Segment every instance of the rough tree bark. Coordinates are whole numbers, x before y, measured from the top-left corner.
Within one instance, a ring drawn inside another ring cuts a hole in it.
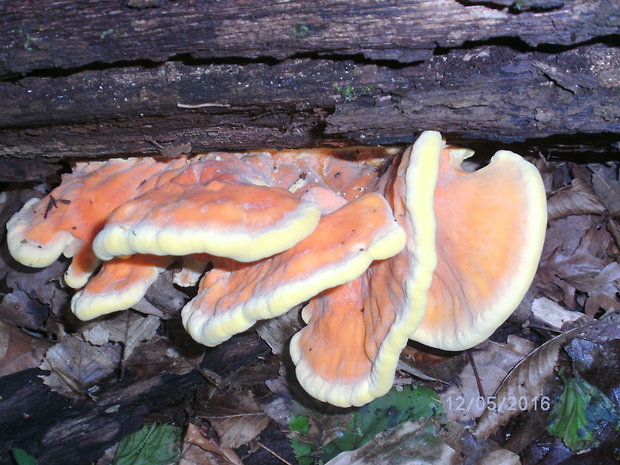
[[[150,154],[229,148],[318,145],[329,143],[400,143],[412,141],[415,133],[428,128],[439,129],[453,141],[483,147],[485,142],[517,143],[522,151],[566,154],[576,152],[617,153],[620,128],[620,51],[618,47],[620,8],[614,0],[531,0],[484,2],[451,0],[403,2],[358,1],[280,2],[127,0],[12,2],[0,0],[2,30],[7,32],[0,37],[0,98],[4,104],[0,120],[0,155],[5,166],[0,179],[40,178],[53,167],[27,161],[121,156],[129,153]]]

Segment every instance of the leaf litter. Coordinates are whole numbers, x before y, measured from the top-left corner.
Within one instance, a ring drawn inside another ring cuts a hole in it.
[[[600,418],[612,419],[620,398],[620,381],[617,368],[619,319],[605,319],[619,308],[620,187],[617,164],[580,165],[537,159],[548,192],[550,220],[542,260],[531,290],[531,315],[507,322],[491,339],[465,354],[434,354],[426,348],[406,347],[397,375],[398,386],[376,407],[340,410],[307,398],[296,386],[287,354],[288,339],[300,328],[299,309],[257,325],[256,331],[268,344],[273,357],[248,361],[230,376],[199,366],[200,359],[208,360],[212,352],[192,349],[176,329],[179,309],[189,296],[173,286],[171,269],[163,274],[136,309],[143,314],[130,311],[84,325],[66,317],[70,294],[59,279],[67,263],[62,260],[43,270],[26,270],[10,261],[5,248],[0,256],[0,276],[3,284],[0,314],[12,338],[20,339],[0,361],[15,370],[40,364],[46,386],[73,399],[96,401],[97,392],[108,381],[120,378],[125,368],[136,377],[184,373],[199,369],[206,378],[202,393],[188,410],[182,439],[174,439],[181,449],[180,465],[278,463],[322,464],[375,463],[461,463],[476,455],[466,447],[469,428],[475,428],[475,446],[485,450],[484,463],[528,463],[528,448],[534,450],[547,437],[546,454],[575,438],[596,438],[585,446],[602,449],[615,439],[596,439]],[[394,412],[403,412],[395,393],[410,393],[428,389],[429,396],[417,396],[414,411],[434,410],[435,414],[394,416]],[[0,215],[9,216],[32,192],[18,192],[1,198]],[[547,435],[518,429],[527,417],[538,417],[548,429]],[[530,409],[502,410],[497,405],[521,398],[528,398]],[[549,410],[533,410],[533,402],[547,397]],[[32,353],[25,340],[32,341],[30,331],[36,331],[37,349]],[[524,445],[517,447],[505,438],[519,435]],[[417,450],[434,450],[428,457],[414,457]],[[461,398],[465,408],[457,411],[454,401]],[[561,400],[562,392],[576,401]],[[280,365],[280,372],[269,369],[275,363]],[[571,422],[570,418],[581,418],[580,423]]]

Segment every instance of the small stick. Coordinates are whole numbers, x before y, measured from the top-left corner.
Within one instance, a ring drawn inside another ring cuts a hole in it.
[[[468,356],[476,381],[480,396],[483,398],[486,398],[482,385],[473,356],[471,350],[467,350]]]
[[[213,103],[191,104],[177,103],[177,107],[181,108],[194,109],[208,107],[220,107],[229,108],[230,104]]]
[[[257,441],[257,444],[263,448],[275,457],[282,462],[287,465],[292,465],[292,464],[280,456],[272,450],[263,444],[259,441]]]
[[[49,201],[47,205],[44,213],[43,218],[46,219],[52,208],[56,208],[58,207],[56,201],[56,200],[50,193],[49,197]]]

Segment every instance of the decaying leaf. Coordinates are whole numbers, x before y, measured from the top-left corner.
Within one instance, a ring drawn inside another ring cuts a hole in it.
[[[280,355],[292,336],[302,328],[301,318],[300,316],[301,306],[298,306],[278,317],[260,321],[257,323],[255,327],[259,335],[271,348],[274,354]]]
[[[5,280],[6,285],[10,290],[2,299],[0,303],[0,318],[12,321],[14,324],[32,329],[45,330],[44,324],[49,315],[50,310],[54,315],[61,315],[69,302],[69,295],[62,287],[62,276],[68,262],[56,261],[46,268],[28,269],[14,261],[9,254],[5,242],[0,248],[0,270],[6,271]]]
[[[495,391],[510,370],[529,353],[534,349],[535,345],[528,340],[510,335],[505,345],[491,342],[487,342],[471,351],[471,355],[477,370],[477,377],[470,362],[465,366],[458,377],[458,385],[454,384],[440,395],[449,419],[464,423],[468,423],[482,415],[486,408],[486,397]],[[481,386],[483,393],[479,392]]]
[[[143,316],[134,312],[123,312],[115,315],[111,318],[101,321],[96,322],[83,333],[85,339],[95,345],[99,346],[111,342],[119,342],[123,344],[123,361],[127,360],[139,344],[152,338],[158,328],[161,320],[153,315]]]
[[[93,387],[98,381],[115,371],[119,365],[120,359],[120,346],[111,344],[97,347],[77,337],[67,336],[47,351],[43,362],[39,368],[43,370],[49,370],[51,374],[41,376],[43,382],[55,392],[72,397],[81,397],[87,394],[89,389]]]
[[[608,265],[609,261],[599,257],[608,255],[601,248],[607,246],[600,236],[604,234],[608,239],[609,235],[606,231],[592,226],[581,239],[575,250],[569,250],[558,247],[549,256],[543,257],[534,283],[542,290],[544,294],[553,300],[560,301],[568,308],[576,308],[575,293],[576,288],[569,282],[571,278],[598,274]]]
[[[620,216],[620,181],[618,178],[618,174],[617,167],[605,168],[601,167],[597,169],[592,169],[593,173],[592,178],[592,186],[594,191],[606,206],[611,215],[616,217]]]
[[[187,428],[183,443],[179,465],[243,465],[241,461],[231,448],[222,447],[218,444],[217,440],[210,435],[208,431],[194,424],[190,423]]]
[[[8,375],[15,372],[39,366],[43,358],[45,351],[52,345],[48,341],[28,335],[12,324],[8,322],[0,321],[0,377]]]
[[[150,286],[145,295],[140,301],[132,307],[139,312],[156,316],[162,319],[178,318],[181,310],[190,298],[186,294],[174,287],[173,282],[173,269],[168,269],[159,275],[156,281]]]
[[[603,203],[594,192],[586,180],[580,177],[576,177],[572,181],[570,185],[560,189],[551,195],[548,201],[548,213],[549,219],[553,219],[565,217],[571,215],[584,215],[589,214],[602,215],[606,213],[607,209]]]
[[[567,310],[555,302],[545,297],[541,297],[534,300],[531,307],[532,314],[539,320],[543,322],[552,328],[561,329],[564,324],[568,322],[576,321],[585,316],[581,313]]]
[[[247,392],[235,391],[215,395],[210,400],[205,410],[196,413],[207,419],[219,436],[219,442],[222,447],[229,448],[236,448],[249,442],[255,438],[263,431],[270,421],[268,416],[259,408],[251,394]]]
[[[455,465],[460,463],[460,459],[454,450],[438,437],[439,426],[432,420],[427,418],[421,420],[407,422],[380,434],[360,448],[353,451],[343,452],[327,463],[327,465],[360,465],[364,464],[383,465]]]
[[[473,434],[479,439],[488,437],[500,427],[507,423],[510,418],[518,413],[534,408],[548,409],[549,405],[544,405],[539,400],[542,396],[545,382],[552,375],[559,356],[559,352],[564,344],[584,330],[587,324],[564,333],[548,341],[536,349],[520,361],[509,373],[493,395],[491,408],[487,407],[481,417]]]
[[[620,263],[616,262],[610,263],[597,273],[586,273],[578,275],[568,276],[563,279],[576,289],[587,294],[587,299],[584,306],[585,313],[592,316],[601,309],[606,310],[611,310],[620,308],[620,301],[618,298],[620,278]]]
[[[485,456],[483,460],[484,465],[521,465],[521,461],[518,455],[506,449],[497,449]]]

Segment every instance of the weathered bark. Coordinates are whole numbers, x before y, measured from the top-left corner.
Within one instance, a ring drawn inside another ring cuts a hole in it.
[[[9,454],[12,447],[22,448],[38,459],[38,463],[47,465],[86,464],[97,460],[107,448],[117,443],[124,436],[137,430],[145,423],[157,421],[157,413],[169,409],[165,421],[170,421],[170,412],[175,412],[180,423],[185,420],[186,409],[193,400],[197,390],[206,392],[209,385],[205,377],[196,370],[185,370],[181,373],[150,373],[148,377],[140,379],[130,376],[120,381],[111,381],[95,394],[96,399],[72,400],[52,392],[38,377],[47,373],[37,369],[31,369],[0,378],[0,464],[14,464]],[[269,347],[252,332],[235,336],[229,341],[213,349],[207,349],[201,365],[203,369],[221,378],[221,383],[226,384],[226,377],[256,363],[259,355],[269,353]]]
[[[615,1],[524,1],[505,9],[502,2],[429,1],[413,2],[239,2],[167,2],[156,0],[78,2],[45,0],[36,4],[0,0],[2,29],[10,32],[0,37],[0,99],[4,104],[0,120],[0,156],[6,160],[95,158],[140,154],[174,153],[189,148],[195,153],[212,149],[275,146],[295,147],[331,143],[409,143],[417,132],[430,128],[442,131],[451,141],[479,147],[491,140],[494,146],[523,142],[520,151],[617,153],[620,129],[618,21],[620,10]],[[25,179],[26,170],[14,161],[0,175],[0,180]],[[27,176],[35,179],[58,167],[51,165]]]
[[[613,0],[558,2],[538,2],[553,8],[543,14],[496,8],[451,0],[393,1],[307,1],[300,0],[257,2],[229,0],[215,2],[194,0],[171,2],[160,0],[84,0],[48,0],[32,3],[3,0],[0,4],[6,33],[0,39],[0,74],[22,73],[51,68],[75,68],[97,63],[113,63],[140,60],[165,61],[175,56],[186,55],[195,58],[234,57],[283,59],[303,53],[358,54],[377,60],[394,60],[405,63],[429,58],[437,47],[458,47],[468,41],[478,41],[498,37],[517,37],[530,47],[545,44],[571,45],[618,32],[617,3]]]
[[[37,376],[46,374],[39,369],[31,369],[3,377],[0,383],[1,408],[0,423],[0,464],[13,464],[10,454],[10,449],[18,446],[37,458],[39,464],[86,464],[97,460],[107,448],[117,443],[123,436],[135,431],[141,427],[147,414],[177,405],[181,414],[185,402],[192,398],[196,386],[205,385],[204,379],[195,371],[181,375],[155,375],[150,378],[134,382],[128,379],[116,385],[109,386],[96,400],[72,401],[50,391]]]

